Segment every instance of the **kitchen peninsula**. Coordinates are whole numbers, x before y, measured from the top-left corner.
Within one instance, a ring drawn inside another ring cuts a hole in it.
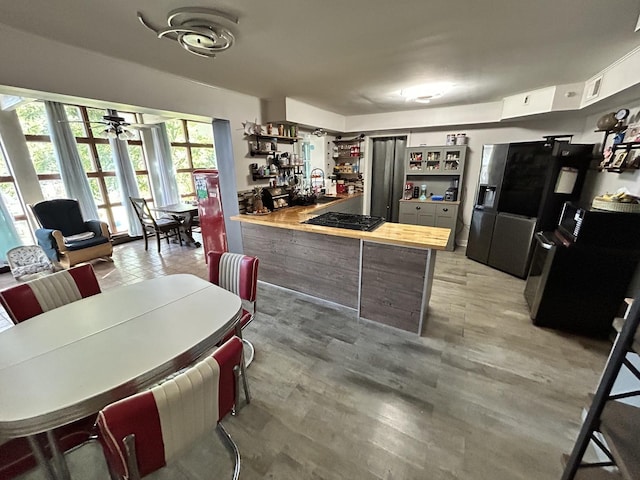
[[[326,204],[285,208],[266,215],[239,215],[231,218],[241,222],[244,253],[260,258],[260,280],[356,309],[358,317],[416,333],[422,334],[428,310],[437,250],[445,250],[450,234],[450,229],[393,223],[384,223],[372,231],[362,231],[307,224],[303,222],[325,212],[338,211],[358,196],[344,196]]]

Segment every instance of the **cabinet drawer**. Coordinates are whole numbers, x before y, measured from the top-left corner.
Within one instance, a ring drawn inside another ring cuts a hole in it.
[[[436,215],[439,217],[455,217],[457,208],[455,206],[443,205],[442,206],[438,205],[436,208]]]
[[[436,205],[429,203],[416,202],[406,201],[401,201],[399,208],[399,213],[410,213],[408,212],[417,213],[425,213],[436,214]]]

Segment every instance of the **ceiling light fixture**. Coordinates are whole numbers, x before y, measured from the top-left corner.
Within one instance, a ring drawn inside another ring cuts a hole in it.
[[[137,11],[137,16],[142,25],[155,33],[158,38],[168,38],[176,41],[186,50],[195,55],[207,58],[214,58],[216,54],[230,48],[235,43],[235,35],[227,28],[219,23],[220,19],[228,23],[238,24],[238,18],[218,10],[200,7],[187,7],[170,11],[167,17],[168,28],[161,29],[153,27],[143,17],[141,13]]]
[[[407,101],[412,101],[425,104],[430,102],[430,101],[441,97],[450,91],[455,86],[451,83],[437,83],[435,84],[426,84],[402,89],[400,93]]]
[[[121,140],[127,140],[131,139],[135,137],[135,133],[127,129],[122,126],[117,126],[111,125],[104,129],[103,133],[109,138],[113,138],[113,139],[117,138]]]

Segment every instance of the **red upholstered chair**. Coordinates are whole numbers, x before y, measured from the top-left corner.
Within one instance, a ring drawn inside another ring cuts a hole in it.
[[[61,306],[102,292],[92,267],[89,263],[26,282],[0,291],[0,302],[12,320],[16,324],[32,317]]]
[[[49,310],[101,292],[94,270],[90,264],[86,264],[40,278],[0,291],[0,301],[15,324]],[[0,479],[10,479],[35,467],[37,462],[26,438],[16,438],[0,444]],[[93,415],[54,430],[62,451],[68,450],[89,440],[97,416]],[[41,444],[45,441],[46,435],[42,434],[38,437]],[[50,451],[45,448],[45,454],[50,455]]]
[[[210,356],[174,377],[155,387],[114,403],[103,409],[98,415],[99,436],[112,477],[137,480],[163,467],[211,429],[216,428],[235,459],[233,479],[238,479],[240,468],[240,457],[237,446],[220,423],[221,419],[234,410],[238,396],[238,378],[242,357],[242,343],[238,337],[232,337]]]
[[[241,331],[254,319],[256,311],[257,290],[258,258],[235,253],[211,251],[207,253],[209,281],[237,295],[244,301],[250,303],[250,310],[243,308],[240,323],[240,335],[242,339]],[[247,366],[253,361],[255,349],[252,344],[243,338],[243,342],[248,352],[245,356]],[[228,337],[234,333],[230,332]]]
[[[24,438],[16,438],[0,444],[0,479],[5,480],[12,479],[38,466],[28,441]],[[61,451],[67,451],[84,443],[91,439],[93,435],[93,429],[96,419],[96,415],[93,415],[54,430],[55,437],[57,438]],[[44,453],[50,458],[51,454],[46,441],[46,434],[42,433],[37,436],[37,441],[42,445],[44,442],[48,447],[44,449]]]

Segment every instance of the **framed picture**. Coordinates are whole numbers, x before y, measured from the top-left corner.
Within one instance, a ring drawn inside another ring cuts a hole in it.
[[[611,168],[622,168],[624,165],[625,160],[627,156],[628,152],[624,150],[620,150],[614,153],[614,155],[613,160],[609,166]]]
[[[632,124],[629,124],[625,133],[624,141],[625,143],[634,142],[640,142],[640,122]]]
[[[633,168],[637,169],[640,168],[640,149],[632,149],[628,154],[626,161],[626,168]]]

